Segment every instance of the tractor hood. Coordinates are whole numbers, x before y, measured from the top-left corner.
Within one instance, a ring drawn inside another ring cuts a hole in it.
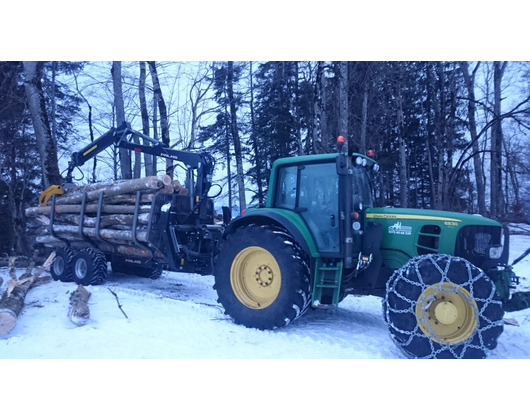
[[[490,247],[500,245],[502,241],[502,225],[496,221],[477,215],[431,210],[392,208],[370,208],[365,211],[365,223],[373,222],[382,224],[384,234],[382,248],[383,257],[390,268],[396,269],[403,265],[409,259],[418,255],[424,255],[430,253],[437,253],[461,256],[472,260],[479,268],[485,263]]]

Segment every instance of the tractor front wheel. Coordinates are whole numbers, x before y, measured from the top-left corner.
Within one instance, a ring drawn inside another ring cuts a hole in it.
[[[493,282],[480,270],[468,261],[464,259],[447,255],[432,254],[413,258],[393,275],[387,284],[386,297],[383,306],[383,314],[393,340],[406,356],[414,358],[485,358],[488,351],[496,348],[498,338],[503,331],[503,320],[504,312]]]
[[[226,314],[230,315],[237,324],[260,329],[273,329],[287,325],[306,312],[310,304],[310,287],[309,272],[305,254],[297,244],[293,237],[283,230],[268,226],[249,225],[241,227],[227,237],[222,245],[216,258],[215,286],[218,296],[218,302],[222,304]]]

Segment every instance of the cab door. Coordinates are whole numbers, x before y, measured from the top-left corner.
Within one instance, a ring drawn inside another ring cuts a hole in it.
[[[301,215],[307,224],[315,241],[319,252],[325,254],[336,254],[340,252],[338,202],[339,179],[336,170],[335,162],[330,162],[326,163],[321,163],[307,164],[300,168],[299,175],[300,179],[299,188],[299,206],[302,210]]]

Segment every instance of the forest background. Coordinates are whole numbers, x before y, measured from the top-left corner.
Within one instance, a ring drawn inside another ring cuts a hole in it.
[[[5,254],[27,254],[32,245],[24,233],[28,225],[23,210],[36,204],[39,194],[51,184],[60,184],[71,153],[77,151],[113,127],[127,121],[134,128],[176,150],[211,153],[216,161],[214,193],[222,192],[216,201],[232,208],[234,213],[265,202],[272,163],[280,157],[335,152],[337,135],[345,136],[350,150],[363,153],[372,148],[381,169],[376,180],[377,205],[438,209],[480,214],[502,221],[526,221],[530,205],[530,155],[528,151],[530,127],[530,62],[497,61],[475,62],[459,61],[315,61],[129,62],[1,61],[0,68],[0,196],[1,214],[0,253]],[[170,171],[163,160],[112,147],[74,173],[79,183],[135,178]]]

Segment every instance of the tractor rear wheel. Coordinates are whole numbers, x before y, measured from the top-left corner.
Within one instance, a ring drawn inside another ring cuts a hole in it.
[[[73,282],[72,267],[72,261],[76,254],[76,250],[70,247],[63,247],[65,248],[60,248],[55,251],[56,253],[54,260],[50,268],[51,275],[54,280],[58,280],[64,282]]]
[[[225,313],[232,317],[234,322],[251,328],[272,329],[287,325],[306,312],[310,304],[310,288],[309,271],[305,255],[292,236],[283,230],[269,226],[250,225],[241,227],[229,235],[222,245],[216,258],[215,283],[214,287],[218,295],[218,301],[225,308]]]
[[[387,284],[385,300],[383,306],[383,314],[389,328],[391,338],[407,357],[418,358],[485,358],[488,351],[496,348],[498,338],[503,331],[503,320],[504,312],[493,282],[480,270],[468,261],[464,259],[447,255],[430,254],[414,258],[393,274]]]
[[[98,285],[103,283],[106,277],[107,271],[107,263],[105,255],[103,252],[94,248],[84,248],[79,251],[72,261],[72,270],[73,278],[76,283],[84,286],[93,285]]]

